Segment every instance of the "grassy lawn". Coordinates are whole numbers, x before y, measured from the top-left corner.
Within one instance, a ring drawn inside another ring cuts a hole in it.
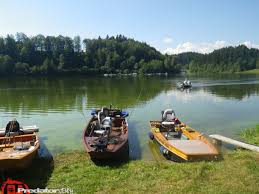
[[[60,154],[55,159],[55,168],[47,184],[48,188],[54,188],[69,187],[73,189],[75,193],[151,193],[239,193],[259,193],[259,155],[248,151],[239,151],[241,150],[225,154],[223,161],[211,162],[185,163],[159,162],[145,161],[133,161],[117,166],[97,166],[86,158],[85,154],[79,152],[71,154]]]
[[[252,69],[254,70],[250,70],[239,72],[241,74],[259,74],[259,69]]]
[[[54,166],[49,170],[42,165],[38,163],[34,165],[33,169],[29,172],[19,174],[15,173],[14,177],[19,179],[23,178],[28,185],[32,188],[38,187],[59,188],[68,187],[73,189],[75,194],[98,193],[259,193],[259,154],[251,151],[239,150],[234,151],[230,151],[224,155],[222,160],[211,162],[175,163],[168,161],[147,161],[139,160],[118,164],[109,164],[97,165],[87,158],[86,154],[82,152],[64,153],[56,155],[54,159]],[[242,133],[242,137],[249,142],[259,145],[259,125],[256,128],[247,130]]]
[[[55,159],[55,168],[48,182],[48,187],[72,187],[76,193],[156,193],[259,193],[259,154],[254,152],[242,150],[237,150],[226,153],[221,161],[211,162],[181,163],[173,163],[169,161],[163,161],[159,162],[151,161],[132,161],[119,165],[106,165],[100,166],[96,165],[87,158],[85,153],[78,152],[71,154],[67,153],[57,155]],[[242,133],[242,137],[248,142],[259,145],[259,125],[254,129],[250,129],[246,130]]]

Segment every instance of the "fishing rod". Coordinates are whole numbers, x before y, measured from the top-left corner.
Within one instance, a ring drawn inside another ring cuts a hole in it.
[[[144,87],[142,86],[137,99],[136,102],[138,103],[142,94],[143,90]],[[136,108],[132,109],[129,115],[128,120],[130,120],[131,116],[136,109],[138,107],[134,107]]]

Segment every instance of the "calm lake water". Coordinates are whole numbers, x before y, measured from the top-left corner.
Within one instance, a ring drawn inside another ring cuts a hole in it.
[[[16,117],[21,125],[28,125],[37,124],[40,128],[40,136],[47,149],[54,153],[72,150],[82,150],[82,131],[87,121],[90,117],[90,113],[91,109],[111,104],[115,106],[129,111],[130,115],[129,120],[129,133],[130,157],[134,159],[153,159],[153,153],[148,140],[147,133],[149,130],[149,120],[161,119],[161,110],[168,108],[173,108],[180,119],[191,126],[206,134],[211,134],[215,133],[237,138],[242,129],[253,127],[259,123],[259,75],[223,75],[218,77],[204,76],[199,76],[189,77],[193,83],[193,89],[189,91],[181,91],[176,88],[176,83],[185,78],[180,76],[174,77],[148,77],[142,78],[134,77],[114,78],[73,76],[65,78],[40,78],[36,77],[26,78],[0,78],[0,124],[4,127],[10,118]]]

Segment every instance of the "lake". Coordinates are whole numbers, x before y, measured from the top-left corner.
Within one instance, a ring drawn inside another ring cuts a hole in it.
[[[82,139],[82,131],[87,121],[90,117],[90,111],[94,108],[111,105],[126,110],[130,113],[129,119],[129,135],[130,157],[133,159],[153,159],[153,156],[147,134],[149,130],[149,120],[161,119],[161,110],[169,108],[173,108],[180,119],[192,127],[206,134],[211,134],[215,133],[224,135],[235,138],[239,138],[239,134],[242,129],[254,127],[259,121],[259,75],[221,75],[219,76],[188,76],[193,84],[192,90],[181,91],[176,88],[176,83],[185,78],[181,76],[169,77],[114,77],[110,78],[98,77],[77,76],[63,77],[32,77],[0,78],[0,106],[1,126],[5,127],[10,118],[16,117],[21,125],[30,125],[35,124],[40,127],[40,136],[47,149],[54,153],[75,150],[83,150]]]

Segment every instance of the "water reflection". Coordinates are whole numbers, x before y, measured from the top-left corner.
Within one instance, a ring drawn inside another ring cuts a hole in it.
[[[211,87],[207,87],[206,86],[205,91],[220,97],[236,99],[237,100],[241,100],[245,98],[249,98],[250,96],[257,95],[259,94],[259,84],[235,84],[231,85],[218,85]]]
[[[176,83],[178,79],[172,78],[151,77],[145,78],[105,78],[101,77],[97,78],[72,77],[68,78],[48,78],[14,78],[10,79],[6,78],[2,78],[0,82],[0,110],[1,110],[7,113],[24,114],[28,115],[34,112],[54,112],[61,112],[75,110],[82,110],[86,108],[98,107],[106,105],[113,104],[118,107],[125,108],[137,106],[139,104],[149,101],[162,92],[176,90]],[[227,98],[231,98],[241,100],[250,96],[259,94],[259,80],[255,80],[248,78],[245,80],[240,78],[238,81],[236,77],[233,79],[218,80],[205,78],[192,78],[193,85],[192,89],[181,91],[184,93],[203,92],[217,96]]]
[[[22,114],[31,114],[31,112],[60,112],[74,110],[81,110],[85,108],[99,107],[102,106],[112,104],[122,108],[133,107],[142,102],[143,103],[153,98],[162,91],[169,90],[171,86],[164,81],[164,79],[154,78],[105,78],[101,77],[97,78],[71,77],[73,78],[18,78],[6,79],[2,78],[0,84],[1,91],[0,92],[0,109],[5,112],[9,112],[17,114],[20,112]],[[141,96],[138,100],[137,98],[141,92]]]

